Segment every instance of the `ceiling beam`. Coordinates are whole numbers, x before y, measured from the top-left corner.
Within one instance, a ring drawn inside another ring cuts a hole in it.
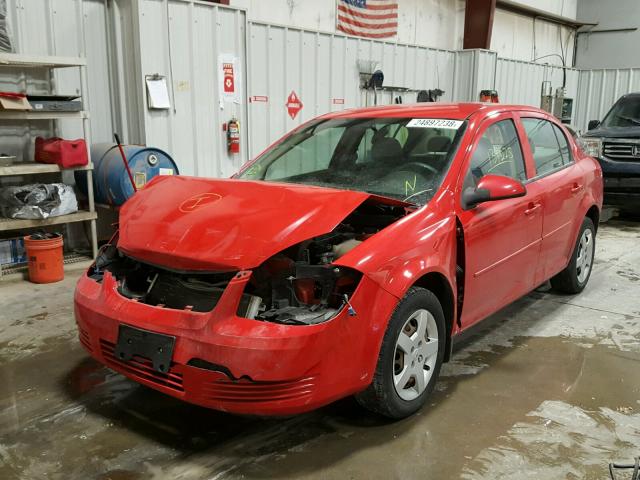
[[[484,49],[489,49],[490,47],[494,16],[496,5],[496,0],[467,0],[465,8],[465,21],[464,26],[463,49],[470,49],[477,48]]]

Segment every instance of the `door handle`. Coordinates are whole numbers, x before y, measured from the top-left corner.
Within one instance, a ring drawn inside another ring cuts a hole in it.
[[[530,202],[528,205],[527,209],[524,211],[525,215],[530,215],[536,212],[541,206],[541,204],[540,203],[536,203]]]
[[[580,192],[583,188],[583,186],[579,184],[575,183],[574,183],[571,189],[572,194],[573,193],[577,193]]]

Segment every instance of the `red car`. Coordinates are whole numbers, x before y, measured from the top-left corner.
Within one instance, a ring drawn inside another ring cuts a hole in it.
[[[599,164],[580,150],[564,126],[547,113],[532,107],[489,104],[433,104],[359,109],[329,114],[308,122],[275,143],[231,179],[158,177],[122,206],[118,239],[103,248],[95,263],[79,281],[75,295],[75,312],[81,343],[95,359],[138,382],[188,402],[220,410],[246,414],[292,414],[307,411],[351,394],[369,409],[397,419],[419,410],[433,389],[442,364],[450,358],[453,337],[548,280],[560,292],[578,293],[586,286],[591,270],[604,186]]]

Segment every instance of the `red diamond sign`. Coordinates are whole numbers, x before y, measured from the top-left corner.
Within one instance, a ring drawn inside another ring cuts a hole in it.
[[[292,91],[288,96],[286,105],[289,116],[294,119],[303,107],[303,104],[294,91]]]

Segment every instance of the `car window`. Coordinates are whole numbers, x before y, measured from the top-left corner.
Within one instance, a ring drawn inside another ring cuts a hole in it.
[[[356,163],[359,164],[370,162],[372,161],[372,155],[373,145],[383,138],[394,138],[399,142],[400,146],[404,148],[409,134],[409,131],[406,126],[399,124],[380,123],[373,124],[373,125],[366,129],[358,146]]]
[[[513,121],[509,119],[496,122],[488,127],[476,145],[464,183],[465,187],[475,186],[480,179],[487,174],[502,175],[521,181],[526,181],[526,172],[521,147]]]
[[[572,159],[570,151],[570,146],[566,136],[564,132],[557,125],[553,124],[552,125],[555,133],[559,143],[562,156],[563,160],[563,164],[568,164],[572,162]]]
[[[466,127],[466,121],[454,119],[389,117],[383,118],[357,116],[314,120],[286,136],[281,141],[269,148],[254,161],[238,174],[238,178],[253,180],[274,181],[362,191],[396,198],[420,205],[427,203],[434,195],[448,171]]]
[[[336,127],[334,128],[320,128],[310,137],[306,141],[299,143],[270,164],[264,175],[265,180],[276,180],[318,171],[327,170],[334,151],[345,129],[344,127]]]
[[[536,118],[522,118],[522,123],[527,135],[536,167],[536,175],[539,176],[555,170],[570,162],[569,145],[566,138],[560,128],[547,120]]]
[[[601,126],[606,128],[613,127],[631,127],[640,125],[640,97],[636,96],[632,96],[630,97],[623,97],[617,101],[602,121]]]

